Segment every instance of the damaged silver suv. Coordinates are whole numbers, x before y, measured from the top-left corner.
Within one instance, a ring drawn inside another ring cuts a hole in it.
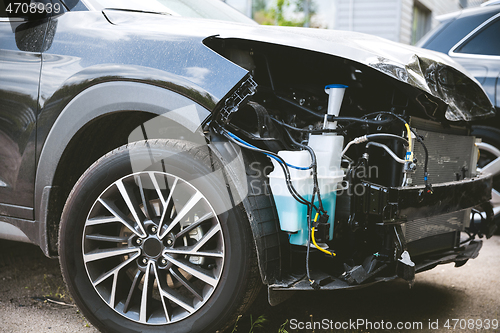
[[[494,233],[491,205],[492,176],[477,171],[478,149],[468,123],[495,115],[493,106],[478,82],[447,56],[360,34],[322,30],[258,26],[217,0],[200,2],[191,0],[111,1],[99,0],[71,1],[49,0],[17,6],[7,4],[0,23],[0,237],[38,244],[47,256],[60,258],[63,275],[73,298],[90,322],[105,332],[210,332],[227,328],[250,305],[263,285],[267,288],[271,305],[285,299],[286,291],[349,289],[400,277],[413,284],[415,274],[452,261],[459,267],[478,255],[482,242],[475,238]],[[483,213],[471,222],[471,211]]]

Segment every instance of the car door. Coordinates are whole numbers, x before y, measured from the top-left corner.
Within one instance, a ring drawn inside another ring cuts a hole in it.
[[[8,216],[26,219],[33,219],[33,195],[35,168],[36,117],[38,109],[38,94],[41,63],[41,53],[48,22],[48,18],[6,17],[5,11],[0,19],[0,216]]]
[[[492,102],[496,107],[500,107],[500,100],[497,87],[500,74],[500,45],[499,41],[500,31],[500,13],[490,18],[481,24],[458,43],[450,50],[449,55],[467,69],[482,85],[486,91]]]

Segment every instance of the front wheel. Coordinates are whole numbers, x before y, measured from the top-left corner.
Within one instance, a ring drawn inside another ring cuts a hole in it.
[[[232,206],[227,184],[229,179],[224,172],[213,172],[217,164],[207,147],[197,147],[180,141],[158,140],[154,142],[139,142],[119,148],[103,157],[91,166],[75,185],[64,208],[61,221],[59,249],[61,268],[70,292],[81,310],[91,323],[105,332],[210,332],[227,327],[237,315],[248,307],[260,288],[254,248],[248,220],[242,208]]]
[[[478,162],[478,167],[482,169],[493,163],[495,161],[500,157],[500,129],[486,126],[472,126],[472,135],[482,139],[482,143],[479,145],[480,155]],[[500,173],[493,176],[493,185],[492,198],[491,202],[493,206],[494,212],[498,213],[500,210]],[[496,233],[500,235],[500,213],[495,218],[498,228]]]

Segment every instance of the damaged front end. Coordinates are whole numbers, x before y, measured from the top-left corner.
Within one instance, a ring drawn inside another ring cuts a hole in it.
[[[362,56],[347,57],[346,48],[328,52],[321,50],[310,51],[293,46],[239,38],[225,38],[218,36],[204,41],[211,49],[247,70],[249,74],[217,105],[207,129],[213,135],[223,137],[246,150],[262,153],[269,159],[258,167],[268,176],[270,193],[276,206],[280,227],[287,240],[282,275],[269,283],[271,305],[283,299],[277,291],[355,288],[400,277],[412,283],[416,273],[432,268],[439,264],[454,262],[458,266],[477,256],[482,243],[473,239],[477,236],[490,237],[494,231],[490,209],[487,203],[491,196],[492,177],[476,171],[478,153],[476,137],[470,135],[468,121],[492,115],[494,110],[485,93],[475,80],[464,73],[447,58],[427,53],[422,55],[409,47],[399,48],[391,44],[398,56],[389,59],[387,45],[379,57],[366,47]],[[485,212],[480,223],[471,221],[471,216]]]

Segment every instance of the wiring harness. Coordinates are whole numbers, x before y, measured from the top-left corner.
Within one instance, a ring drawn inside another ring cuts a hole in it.
[[[400,136],[386,133],[369,134],[354,139],[346,145],[341,155],[351,161],[345,154],[352,145],[368,142],[375,146],[390,150],[387,146],[370,141],[380,139],[389,139],[398,140],[409,148],[404,160],[400,159],[393,151],[388,152],[399,163],[413,160],[412,134],[422,146],[425,154],[424,171],[424,180],[426,193],[432,194],[432,188],[428,181],[428,152],[424,142],[402,117],[392,112],[381,111],[365,115],[361,118],[328,116],[326,120],[349,124],[335,129],[303,129],[295,127],[273,117],[270,118],[281,127],[292,145],[299,149],[308,151],[311,157],[311,164],[307,166],[298,166],[287,163],[283,158],[274,152],[257,147],[242,139],[216,122],[212,122],[212,127],[227,139],[240,147],[264,154],[277,161],[283,171],[287,188],[293,198],[301,204],[307,206],[307,219],[308,231],[306,255],[306,275],[313,289],[320,289],[319,284],[311,278],[309,266],[311,244],[320,251],[332,257],[336,256],[335,252],[323,248],[317,243],[315,235],[318,225],[328,222],[329,217],[328,212],[324,210],[318,180],[316,155],[313,149],[307,145],[297,142],[291,133],[293,131],[303,134],[315,134],[341,132],[354,123],[377,125],[383,125],[398,121],[404,124],[408,136],[408,140]],[[290,174],[290,168],[301,170],[310,170],[313,178],[313,189],[310,201],[305,199],[294,186]],[[381,115],[388,115],[393,118],[381,120],[366,118]],[[252,134],[243,131],[249,138],[253,138]]]

